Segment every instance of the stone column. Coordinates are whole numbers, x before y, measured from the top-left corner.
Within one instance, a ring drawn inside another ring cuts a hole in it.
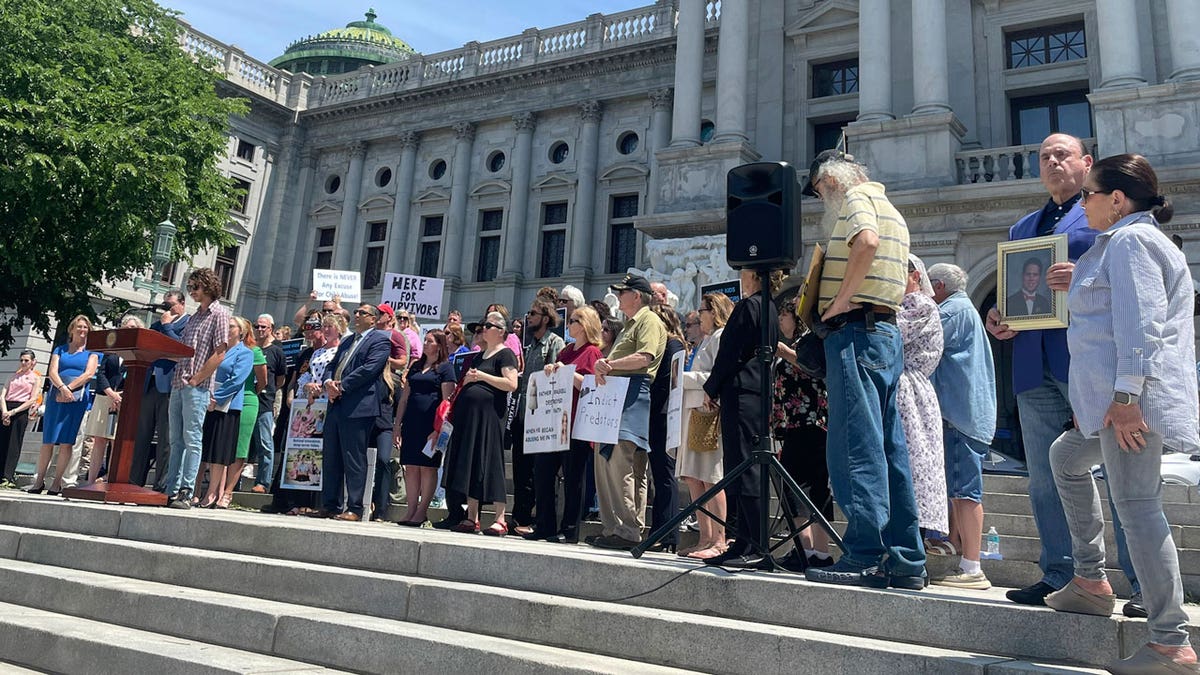
[[[913,0],[912,27],[913,42],[914,100],[913,115],[936,114],[951,111],[949,99],[946,0]]]
[[[748,68],[749,52],[749,22],[750,0],[742,0],[722,3],[720,19],[718,53],[717,104],[714,141],[746,141],[746,93],[749,76]]]
[[[308,212],[313,191],[314,173],[317,162],[317,154],[306,147],[300,154],[300,170],[298,184],[300,191],[298,199],[290,200],[292,210],[287,229],[291,233],[290,246],[285,246],[282,251],[276,251],[276,256],[283,254],[284,264],[277,265],[273,272],[273,285],[277,288],[289,286],[294,287],[307,299],[308,293],[305,289],[311,286],[311,270],[313,246],[315,232],[308,224]],[[297,275],[302,269],[307,278],[297,285]]]
[[[358,244],[358,202],[361,197],[361,188],[366,148],[366,142],[356,141],[349,145],[350,162],[345,183],[342,213],[337,235],[337,246],[335,250],[334,267],[339,270],[352,270],[358,267],[354,262],[356,249],[360,248]]]
[[[1172,62],[1172,72],[1169,79],[1173,81],[1200,80],[1200,4],[1194,0],[1166,0],[1167,18],[1170,51]]]
[[[1119,88],[1144,86],[1146,82],[1142,75],[1141,52],[1138,29],[1137,10],[1134,0],[1096,0],[1101,79],[1099,88]]]
[[[677,26],[674,91],[675,90],[671,146],[695,146],[700,144],[700,125],[705,24],[705,0],[680,0]]]
[[[655,213],[658,201],[658,191],[655,187],[658,169],[657,152],[670,144],[672,90],[668,89],[660,89],[649,92],[652,110],[652,118],[650,127],[649,150],[650,187],[647,194],[646,213]]]
[[[512,116],[516,137],[512,160],[512,173],[507,228],[504,237],[504,252],[501,272],[504,277],[520,279],[524,276],[525,250],[537,246],[536,229],[527,227],[532,149],[532,137],[536,122],[535,114],[528,112],[521,112]]]
[[[280,146],[268,146],[265,150],[265,165],[262,179],[267,185],[263,192],[264,204],[260,210],[252,240],[249,262],[243,275],[243,293],[253,288],[256,296],[258,312],[263,311],[267,302],[266,295],[279,287],[272,282],[273,267],[271,263],[276,254],[283,207],[283,197],[292,168],[296,161],[296,144],[295,135],[290,130],[283,135]]]
[[[474,124],[469,122],[458,122],[453,125],[456,141],[452,171],[450,204],[442,240],[442,277],[454,281],[461,281],[465,262],[463,255],[464,240],[467,232],[467,213],[470,170],[470,165],[476,128]]]
[[[581,131],[576,173],[577,177],[576,192],[571,233],[569,268],[571,272],[586,273],[592,270],[593,234],[596,208],[595,204],[599,135],[599,123],[602,113],[602,107],[599,101],[587,101],[579,105],[582,127]]]
[[[385,272],[414,274],[415,270],[415,254],[417,238],[412,235],[419,228],[411,222],[411,203],[417,150],[419,143],[419,133],[409,130],[398,134],[401,145],[401,156],[396,178],[396,188],[394,208],[391,223],[390,242]]]
[[[895,119],[892,111],[891,34],[891,0],[860,0],[859,25],[859,108],[858,121],[874,121]]]

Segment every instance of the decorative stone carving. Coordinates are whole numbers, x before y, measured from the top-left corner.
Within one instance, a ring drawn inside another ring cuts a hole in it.
[[[579,105],[580,117],[581,121],[585,123],[592,122],[599,122],[602,112],[602,105],[599,101],[592,100],[583,102]]]
[[[303,148],[300,152],[299,156],[301,168],[314,169],[316,166],[318,157],[316,152],[310,148]]]
[[[402,149],[414,149],[418,147],[420,140],[420,135],[418,131],[408,130],[399,133],[398,138]]]
[[[685,238],[648,240],[645,245],[649,260],[649,268],[645,270],[631,268],[627,271],[644,276],[652,282],[661,282],[680,299],[676,310],[684,312],[696,309],[700,300],[699,289],[704,285],[738,279],[738,274],[726,263],[726,238],[723,234]]]
[[[365,157],[367,145],[364,141],[354,141],[349,144],[348,148],[351,159],[361,159]]]
[[[657,110],[670,110],[673,98],[673,91],[669,88],[664,88],[649,92],[648,96],[650,98],[652,109]]]
[[[476,128],[474,124],[469,122],[457,122],[452,127],[457,141],[473,141],[475,136]]]
[[[521,112],[513,115],[512,118],[515,131],[519,133],[524,132],[532,132],[536,126],[536,116],[531,112]]]

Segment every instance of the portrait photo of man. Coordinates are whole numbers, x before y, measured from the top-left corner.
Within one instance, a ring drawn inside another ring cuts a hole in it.
[[[1007,296],[1006,310],[1008,316],[1029,316],[1049,314],[1053,313],[1050,292],[1044,283],[1045,271],[1048,265],[1048,254],[1040,252],[1014,252],[1009,254],[1008,267],[1009,287],[1018,289]]]

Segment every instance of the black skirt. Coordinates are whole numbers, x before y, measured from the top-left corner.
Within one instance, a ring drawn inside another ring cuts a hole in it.
[[[227,412],[213,410],[206,413],[203,425],[202,448],[202,462],[230,466],[235,460],[240,428],[240,410],[231,410]]]

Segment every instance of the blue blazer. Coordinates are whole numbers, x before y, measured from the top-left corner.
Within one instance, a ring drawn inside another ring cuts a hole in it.
[[[153,385],[159,393],[169,394],[171,390],[171,384],[176,361],[169,359],[160,359],[154,362],[147,376],[146,389],[147,393]],[[161,321],[155,321],[150,328],[182,343],[182,333],[192,315],[184,315],[172,322],[164,325]]]
[[[366,341],[354,351],[342,373],[341,385],[343,394],[331,403],[330,410],[349,418],[375,418],[380,414],[381,398],[386,397],[386,388],[380,377],[387,364],[391,349],[391,341],[386,331],[372,330],[364,336],[353,335],[345,338],[340,342],[334,358],[327,367],[327,376],[331,376],[336,371],[355,339]]]
[[[1021,330],[1013,339],[1012,377],[1014,393],[1018,394],[1041,386],[1043,379],[1043,358],[1056,379],[1064,383],[1068,381],[1069,355],[1067,346],[1066,329]],[[1056,225],[1054,235],[1066,234],[1068,238],[1068,258],[1074,262],[1093,245],[1098,232],[1088,227],[1081,199]],[[1035,237],[1042,208],[1020,219],[1010,230],[1009,241],[1016,241]]]

